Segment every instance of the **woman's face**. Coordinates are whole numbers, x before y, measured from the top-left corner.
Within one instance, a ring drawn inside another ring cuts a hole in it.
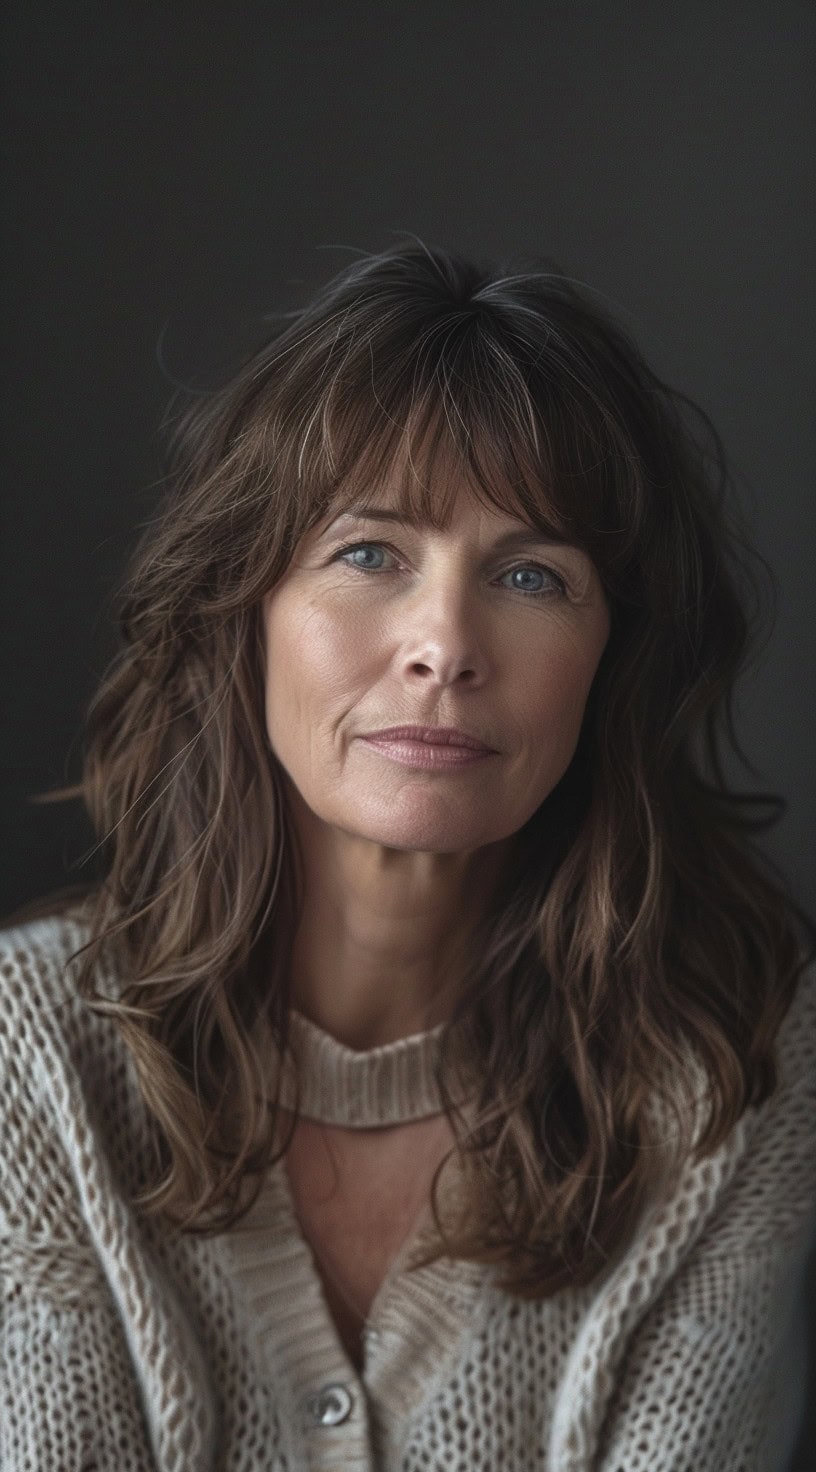
[[[523,521],[483,507],[461,481],[449,526],[442,532],[368,514],[328,516],[303,538],[286,573],[263,602],[266,655],[265,713],[270,746],[300,796],[319,820],[347,833],[394,849],[457,852],[496,842],[518,831],[553,790],[573,757],[590,688],[609,633],[609,611],[595,567],[581,550],[543,542]],[[400,763],[364,739],[366,734],[401,725],[452,726],[469,733],[493,749],[493,754],[468,764],[427,769]],[[391,510],[396,504],[386,487],[376,509]]]

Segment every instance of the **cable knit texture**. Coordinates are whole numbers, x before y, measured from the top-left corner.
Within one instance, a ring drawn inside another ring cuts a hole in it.
[[[376,1295],[368,1320],[363,1370],[354,1370],[334,1328],[281,1165],[271,1169],[252,1211],[230,1231],[208,1238],[174,1235],[133,1211],[129,1193],[148,1174],[157,1139],[128,1055],[111,1020],[93,1014],[76,994],[71,954],[88,936],[77,916],[35,921],[0,933],[0,1264],[0,1469],[4,1472],[444,1472],[778,1472],[775,1396],[780,1346],[800,1277],[816,1196],[816,975],[808,970],[780,1035],[781,1084],[770,1101],[746,1114],[715,1156],[684,1169],[667,1199],[649,1209],[629,1250],[590,1285],[537,1302],[516,1302],[497,1287],[496,1269],[445,1260],[408,1273],[405,1244]],[[438,1108],[432,1071],[440,1029],[357,1055],[295,1012],[292,1043],[307,1113],[354,1127],[418,1119]]]

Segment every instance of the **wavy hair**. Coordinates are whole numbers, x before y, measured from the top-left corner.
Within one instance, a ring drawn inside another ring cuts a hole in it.
[[[439,449],[457,454],[476,496],[589,553],[610,607],[611,632],[593,682],[576,751],[566,774],[515,838],[516,854],[488,911],[478,917],[467,976],[445,1037],[438,1081],[467,1173],[467,1207],[453,1224],[441,1219],[438,1167],[431,1192],[437,1240],[420,1262],[442,1254],[501,1265],[506,1290],[533,1299],[590,1279],[627,1244],[640,1213],[686,1156],[713,1153],[748,1107],[765,1101],[777,1084],[774,1041],[807,958],[797,926],[816,932],[753,836],[777,821],[785,803],[773,794],[730,791],[723,764],[728,746],[749,767],[734,725],[732,691],[756,644],[761,565],[727,503],[733,479],[721,441],[703,410],[660,380],[596,296],[540,257],[482,265],[411,238],[355,260],[299,310],[278,314],[266,341],[218,388],[196,397],[173,421],[161,506],[140,537],[118,593],[122,643],[87,710],[82,781],[44,798],[83,797],[104,856],[104,879],[87,887],[81,904],[92,938],[81,950],[80,992],[122,1032],[161,1141],[154,1175],[134,1197],[140,1209],[188,1231],[224,1230],[252,1204],[264,1169],[281,1157],[279,1098],[257,1030],[262,1023],[283,1058],[288,1046],[289,970],[303,887],[280,768],[266,741],[261,600],[285,573],[300,538],[327,512],[375,496],[402,448],[429,447],[424,473],[406,476],[402,502],[431,526],[444,526],[451,497],[433,468]],[[650,1111],[657,1099],[675,1116],[674,1148],[657,1148]],[[114,957],[121,993],[104,998],[94,978],[103,949]],[[461,1071],[476,1094],[469,1119],[455,1105],[450,1081]]]

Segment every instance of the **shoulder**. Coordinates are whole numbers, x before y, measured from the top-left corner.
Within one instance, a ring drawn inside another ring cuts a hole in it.
[[[811,961],[802,968],[792,1000],[774,1040],[777,1077],[774,1089],[761,1104],[748,1106],[723,1142],[712,1153],[694,1154],[682,1172],[673,1202],[686,1226],[680,1237],[690,1247],[701,1233],[698,1249],[706,1248],[711,1254],[745,1262],[747,1253],[776,1258],[789,1252],[795,1243],[809,1238],[816,1197],[816,967]]]
[[[91,937],[87,924],[73,914],[51,915],[0,930],[0,1077],[28,1074],[30,1087],[48,1060],[67,1059],[75,1042],[81,1041],[83,1031],[93,1031],[94,1015],[78,991],[78,955]]]
[[[812,960],[803,966],[792,1002],[780,1028],[777,1040],[777,1051],[780,1070],[780,1084],[783,1088],[807,1077],[812,1081],[816,1070],[816,960]]]
[[[90,939],[90,928],[77,911],[59,915],[51,915],[0,930],[0,1078],[29,1069],[37,1070],[59,1058],[67,1059],[75,1045],[81,1048],[84,1036],[94,1034],[97,1019],[78,991],[79,954]]]
[[[812,961],[803,966],[793,998],[775,1039],[777,1085],[764,1103],[747,1111],[743,1149],[746,1170],[757,1179],[764,1178],[772,1195],[776,1183],[782,1184],[800,1199],[803,1211],[809,1200],[816,1203],[816,964]]]
[[[749,1111],[744,1154],[744,1173],[753,1179],[757,1201],[763,1198],[768,1210],[768,1221],[783,1243],[788,1235],[787,1227],[812,1214],[816,1201],[816,963],[811,961],[802,969],[794,996],[776,1037],[777,1085],[765,1103]]]
[[[18,1189],[20,1206],[35,1177],[75,1177],[80,1138],[86,1150],[131,1160],[135,1144],[145,1132],[144,1109],[132,1061],[114,1020],[95,1011],[81,995],[77,983],[82,949],[90,939],[89,924],[74,912],[41,918],[0,931],[0,1172],[8,1190]],[[108,994],[107,977],[93,975],[102,992]]]
[[[77,990],[77,955],[90,937],[88,925],[67,914],[50,916],[0,930],[0,1275],[15,1306],[16,1320],[28,1335],[29,1313],[44,1314],[82,1309],[82,1318],[60,1319],[60,1333],[72,1334],[91,1322],[87,1310],[108,1300],[107,1273],[126,1218],[122,1210],[141,1171],[148,1142],[146,1117],[127,1051],[112,1018],[95,1013]],[[101,1320],[95,1322],[100,1334],[107,1332]]]
[[[675,1120],[661,1102],[652,1112],[653,1148],[668,1146],[666,1170],[659,1190],[647,1205],[621,1257],[639,1284],[638,1293],[649,1280],[653,1288],[640,1299],[644,1304],[664,1290],[675,1274],[711,1278],[724,1273],[732,1288],[743,1271],[748,1275],[761,1262],[777,1266],[810,1239],[816,1196],[816,968],[812,962],[802,967],[791,1003],[775,1036],[776,1085],[762,1103],[747,1105],[720,1143],[709,1148],[701,1147],[701,1131],[708,1117],[709,1081],[700,1068],[693,1073],[693,1140],[690,1152],[677,1160]]]
[[[6,1006],[22,1012],[34,1011],[64,1002],[74,991],[70,962],[72,957],[89,940],[89,928],[77,911],[51,915],[0,930],[0,994]]]
[[[774,1047],[777,1075],[775,1087],[762,1104],[749,1106],[714,1158],[733,1163],[743,1184],[750,1182],[758,1195],[765,1195],[770,1209],[776,1193],[795,1199],[802,1214],[816,1198],[816,964],[810,960],[801,970],[792,1000],[778,1030]]]
[[[778,1429],[777,1378],[813,1232],[816,1197],[816,969],[811,962],[801,970],[794,996],[776,1036],[777,1084],[762,1104],[746,1109],[726,1139],[713,1152],[689,1159],[668,1194],[646,1213],[630,1247],[600,1287],[595,1314],[589,1315],[573,1352],[572,1370],[554,1415],[555,1437],[563,1447],[576,1431],[575,1405],[588,1404],[597,1434],[596,1458],[603,1467],[660,1466],[678,1425],[683,1429],[683,1466],[707,1469],[757,1464],[758,1451]]]

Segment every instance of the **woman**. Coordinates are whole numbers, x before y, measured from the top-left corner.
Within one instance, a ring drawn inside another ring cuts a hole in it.
[[[737,748],[729,698],[750,646],[748,559],[724,505],[725,459],[709,422],[663,384],[589,294],[541,263],[490,270],[411,241],[356,262],[279,328],[226,386],[188,409],[174,437],[166,503],[139,547],[122,598],[123,646],[89,710],[83,783],[54,797],[83,795],[101,840],[105,877],[3,931],[4,1472],[35,1466],[134,1469],[426,1469],[671,1472],[773,1467],[779,1343],[815,1200],[813,927],[751,842],[769,799],[730,793],[722,769],[723,736]]]

